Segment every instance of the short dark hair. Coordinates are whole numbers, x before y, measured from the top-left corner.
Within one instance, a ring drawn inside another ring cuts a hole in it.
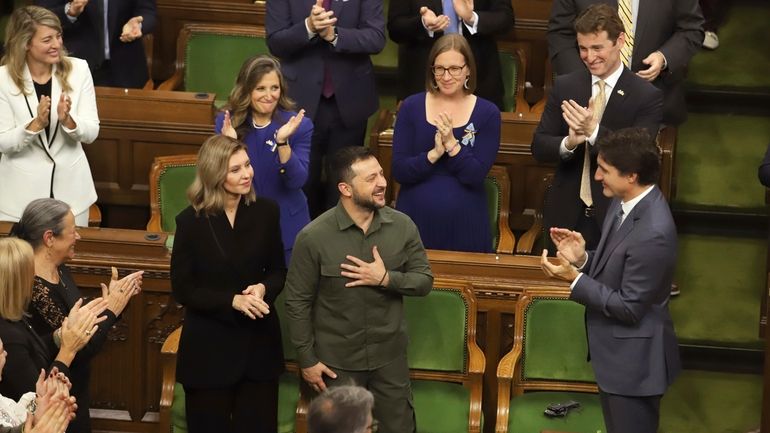
[[[594,3],[578,15],[574,23],[574,27],[577,34],[591,34],[606,31],[608,35],[609,40],[616,42],[620,34],[625,32],[624,26],[618,14],[617,9],[603,3]]]
[[[345,385],[328,389],[313,400],[310,405],[308,412],[308,427],[309,433],[364,433],[368,427],[368,419],[374,403],[374,399],[371,392],[360,386]]]
[[[330,161],[329,179],[334,181],[335,185],[341,182],[349,183],[355,176],[352,167],[353,163],[375,157],[368,147],[358,146],[348,146],[342,148],[335,152]]]
[[[644,128],[627,128],[608,133],[598,140],[598,154],[609,164],[616,168],[622,175],[638,174],[637,182],[641,185],[650,185],[657,182],[660,174],[660,161],[661,153],[654,137]]]

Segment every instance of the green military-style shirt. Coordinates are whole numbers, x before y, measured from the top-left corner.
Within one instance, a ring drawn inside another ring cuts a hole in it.
[[[408,339],[403,313],[402,296],[426,296],[432,288],[433,278],[428,260],[416,226],[407,215],[386,206],[376,211],[367,233],[363,233],[339,202],[336,207],[324,213],[305,227],[296,237],[285,287],[287,317],[291,340],[297,349],[300,367],[306,368],[322,362],[328,366],[353,371],[372,370],[383,366],[405,353]],[[346,255],[352,255],[366,262],[374,261],[372,250],[376,245],[389,275],[388,287],[374,286],[344,287],[351,279],[342,276],[341,263],[353,264],[346,259]]]

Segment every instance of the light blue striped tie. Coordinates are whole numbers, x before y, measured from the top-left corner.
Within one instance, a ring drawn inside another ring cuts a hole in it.
[[[453,0],[442,0],[443,14],[449,18],[449,25],[444,31],[445,34],[453,33],[457,33],[459,28],[458,21],[458,17],[454,9]]]

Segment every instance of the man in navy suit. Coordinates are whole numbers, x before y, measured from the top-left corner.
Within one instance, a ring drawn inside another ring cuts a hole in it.
[[[557,163],[555,176],[544,206],[544,227],[562,227],[580,231],[590,248],[596,247],[609,200],[602,195],[601,185],[591,180],[591,174],[596,168],[596,141],[610,131],[636,126],[646,128],[654,137],[662,121],[663,96],[661,91],[623,66],[620,56],[626,37],[616,9],[604,4],[596,4],[585,10],[575,22],[581,58],[586,67],[556,78],[539,124],[535,131],[531,147],[534,158],[540,162]],[[602,86],[604,98],[600,98]],[[586,158],[586,148],[590,152]]]
[[[321,182],[323,160],[326,155],[332,155],[341,147],[363,144],[368,117],[378,109],[378,97],[370,55],[381,51],[385,44],[385,25],[381,0],[276,0],[267,2],[266,21],[267,43],[271,53],[281,60],[283,74],[287,81],[289,96],[297,102],[299,108],[304,108],[314,123],[308,178],[305,188],[312,218],[336,204],[338,197],[336,184],[328,181],[325,187]]]
[[[155,0],[36,0],[35,3],[56,13],[62,23],[64,44],[70,55],[86,60],[90,67],[95,85],[128,88],[143,88],[149,77],[142,36],[153,32],[157,21]]]
[[[677,252],[677,238],[676,229],[668,204],[656,184],[660,169],[660,152],[652,135],[640,128],[629,128],[608,134],[599,141],[598,167],[594,178],[602,184],[604,196],[613,197],[602,231],[601,241],[595,251],[586,251],[584,241],[579,232],[556,227],[550,230],[551,239],[557,247],[558,264],[549,263],[544,249],[541,263],[545,274],[572,282],[570,299],[585,305],[589,354],[599,389],[607,433],[657,433],[660,399],[680,370],[678,346],[668,305]]]

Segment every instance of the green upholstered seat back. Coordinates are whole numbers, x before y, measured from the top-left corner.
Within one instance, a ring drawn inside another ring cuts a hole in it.
[[[497,179],[489,175],[485,178],[484,185],[487,201],[488,214],[492,247],[492,251],[496,251],[499,241],[499,217],[501,198],[501,189],[496,180]]]
[[[186,433],[187,431],[185,400],[185,393],[183,387],[183,385],[177,382],[174,387],[173,402],[171,408],[171,427],[172,433]]]
[[[190,92],[199,92],[216,93],[216,106],[221,107],[226,102],[230,92],[233,87],[242,63],[247,59],[258,54],[268,54],[269,52],[264,38],[258,36],[218,34],[208,33],[192,33],[188,41],[185,54],[184,89]]]
[[[286,316],[286,312],[284,291],[282,291],[276,299],[274,306],[280,322],[280,326],[282,337],[282,342],[285,361],[297,361],[297,354],[294,345],[291,343],[288,326],[288,319]]]
[[[522,380],[545,380],[594,382],[595,378],[591,367],[587,360],[587,343],[584,319],[585,307],[567,299],[545,298],[534,298],[524,312],[524,326]]]
[[[502,51],[499,53],[501,72],[503,79],[504,92],[503,99],[503,109],[507,112],[514,112],[516,109],[516,93],[517,89],[516,85],[518,76],[518,63],[514,54]]]
[[[398,65],[398,45],[389,37],[387,36],[385,46],[382,51],[371,56],[371,61],[376,68],[381,69],[390,70],[395,73]],[[386,18],[388,15],[390,0],[383,0],[383,13]]]
[[[460,291],[435,287],[426,297],[404,297],[404,307],[409,336],[408,355],[410,369],[434,370],[452,372],[465,372],[467,367],[466,327],[468,322],[467,314],[468,308],[464,301]]]
[[[157,187],[160,205],[161,223],[162,230],[168,232],[175,232],[175,217],[185,208],[189,205],[186,193],[187,188],[191,185],[195,177],[196,168],[194,164],[187,164],[183,165],[169,165],[164,168],[160,175]]]

